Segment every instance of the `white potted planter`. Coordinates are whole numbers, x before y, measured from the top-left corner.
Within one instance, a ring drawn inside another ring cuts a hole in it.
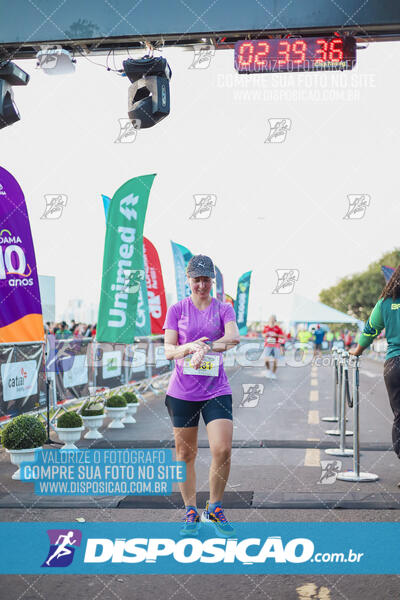
[[[98,430],[101,426],[102,427],[105,416],[104,411],[104,403],[96,399],[93,400],[89,400],[82,406],[81,414],[84,426],[89,431],[84,435],[84,439],[99,439],[104,437]],[[95,414],[100,412],[101,410],[101,414]]]
[[[83,423],[85,428],[89,431],[84,435],[84,439],[99,439],[104,436],[98,430],[103,424],[105,416],[103,413],[102,415],[88,416],[82,416]]]
[[[123,423],[126,424],[132,424],[136,423],[136,419],[132,416],[137,413],[138,403],[128,403],[127,406],[127,416],[123,419]]]
[[[74,450],[78,449],[74,442],[80,441],[81,434],[84,429],[84,425],[80,427],[70,428],[62,428],[56,427],[55,429],[60,440],[64,442],[64,446],[59,449],[61,450]]]
[[[108,429],[119,429],[124,428],[124,424],[123,424],[122,420],[125,416],[127,411],[127,407],[106,407],[106,412],[109,417],[113,419],[109,425],[108,424]]]
[[[109,425],[108,424],[108,429],[120,429],[125,427],[122,420],[126,415],[127,411],[127,405],[126,401],[123,397],[118,395],[110,396],[106,401],[106,412],[108,416],[113,419]]]
[[[82,418],[74,411],[67,411],[57,418],[57,426],[55,429],[59,438],[65,444],[60,450],[75,450],[78,448],[75,444],[80,438],[83,430],[84,430]]]
[[[20,465],[25,462],[34,462],[35,458],[35,451],[41,451],[43,447],[38,447],[40,448],[20,449],[21,450],[6,449],[6,452],[10,454],[10,459],[11,463],[18,467],[17,472],[16,470],[12,476],[12,479],[17,480],[21,480],[21,470]]]
[[[33,462],[35,458],[35,450],[41,451],[47,437],[46,431],[42,422],[36,417],[28,415],[19,415],[6,424],[1,433],[1,442],[10,456],[10,462],[18,467],[17,471],[11,476],[15,480],[21,480],[20,464],[24,462]]]
[[[123,424],[132,424],[136,423],[136,420],[133,416],[137,411],[139,404],[137,396],[135,393],[127,391],[123,395],[127,402],[127,416],[123,420]]]

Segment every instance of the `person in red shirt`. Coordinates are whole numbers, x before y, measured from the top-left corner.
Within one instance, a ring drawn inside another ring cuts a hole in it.
[[[264,346],[265,347],[264,354],[266,358],[265,362],[267,371],[267,378],[276,379],[277,359],[281,356],[281,352],[280,348],[282,340],[285,336],[281,328],[277,325],[276,316],[272,314],[268,322],[263,331],[263,335],[265,339]],[[272,370],[270,370],[269,361],[269,357],[273,357],[273,363]]]

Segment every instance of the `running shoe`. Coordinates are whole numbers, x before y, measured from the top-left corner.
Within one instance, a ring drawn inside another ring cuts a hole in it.
[[[184,524],[180,531],[180,536],[197,536],[200,526],[200,517],[197,511],[191,508],[186,511],[185,517],[183,518]]]
[[[208,508],[209,506],[209,501],[207,501],[205,509],[201,516],[201,522],[209,523],[213,525],[217,535],[220,537],[227,538],[235,537],[236,533],[235,529],[229,523],[224,514],[222,507],[218,506],[215,508],[214,512],[209,512]]]
[[[270,378],[276,380],[277,378],[275,373],[273,372],[271,372]]]

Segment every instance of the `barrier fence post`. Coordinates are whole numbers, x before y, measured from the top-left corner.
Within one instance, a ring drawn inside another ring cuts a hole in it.
[[[344,481],[361,482],[375,481],[379,478],[377,475],[370,473],[360,473],[360,459],[359,426],[359,357],[354,357],[355,361],[355,367],[353,371],[352,401],[354,414],[353,460],[353,471],[342,472],[337,475],[337,479]]]
[[[338,415],[337,404],[338,400],[337,396],[338,376],[338,359],[337,348],[333,346],[332,351],[333,377],[333,417],[323,417],[321,421],[330,422],[338,422]]]
[[[46,422],[47,437],[46,441],[44,443],[48,445],[57,445],[62,446],[63,444],[55,441],[50,438],[50,389],[52,381],[46,376],[46,416],[47,424]]]
[[[349,355],[347,351],[342,351],[340,357],[339,363],[340,367],[339,370],[339,388],[340,392],[339,399],[339,430],[332,430],[331,435],[340,435],[340,443],[339,448],[334,448],[325,450],[325,453],[329,455],[342,456],[353,456],[353,450],[345,447],[345,435],[353,435],[353,432],[346,432],[346,393],[348,390],[348,357]]]
[[[92,359],[93,373],[93,377],[92,384],[94,389],[96,389],[97,385],[96,386],[97,380],[97,368],[96,364],[97,358],[96,353],[97,355],[97,350],[96,346],[97,344],[96,339],[93,339],[91,343],[92,349]]]
[[[338,377],[338,383],[337,404],[338,416],[337,414],[338,422],[338,428],[333,430],[326,430],[325,433],[329,435],[337,436],[341,436],[341,425],[342,421],[341,417],[342,409],[342,399],[344,372],[344,364],[343,355],[346,351],[337,350]],[[349,436],[353,435],[353,432],[345,429],[343,434]],[[346,416],[344,422],[347,422]]]

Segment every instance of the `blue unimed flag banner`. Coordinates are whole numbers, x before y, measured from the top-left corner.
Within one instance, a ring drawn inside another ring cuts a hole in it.
[[[252,271],[248,271],[241,276],[238,282],[236,298],[235,303],[235,308],[237,323],[239,330],[240,335],[247,335],[247,318],[249,295],[250,283],[251,275]]]
[[[190,287],[186,277],[186,268],[193,254],[185,247],[172,241],[171,244],[173,253],[175,270],[177,297],[178,302],[191,294]]]
[[[394,268],[387,266],[381,266],[382,272],[384,276],[386,283],[389,281],[395,270]]]
[[[140,280],[140,286],[138,298],[137,309],[135,336],[147,336],[151,335],[151,328],[147,288],[146,281],[146,277]],[[111,200],[108,196],[102,195],[104,209],[106,222],[107,224],[108,211],[110,206]],[[143,262],[143,272],[145,272],[144,261]]]
[[[143,230],[149,195],[155,174],[132,178],[121,186],[114,195],[110,203],[107,213],[106,237],[105,241],[101,293],[96,337],[99,342],[124,343],[132,343],[137,335],[136,320],[140,313],[141,301],[140,291],[142,282],[145,278],[143,251]]]
[[[111,198],[107,196],[103,195],[102,194],[103,206],[104,207],[106,222],[107,220],[107,216],[109,207],[111,200]]]
[[[223,302],[225,301],[224,292],[224,288],[223,277],[221,272],[217,266],[215,266],[216,278],[216,296],[219,301]]]

